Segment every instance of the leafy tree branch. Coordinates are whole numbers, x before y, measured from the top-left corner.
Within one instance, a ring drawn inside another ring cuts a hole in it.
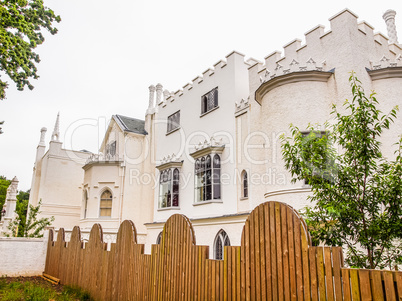
[[[371,269],[389,267],[402,263],[402,154],[402,137],[396,144],[398,148],[395,153],[396,157],[394,161],[387,161],[381,151],[380,137],[384,130],[388,130],[396,118],[398,107],[394,107],[388,114],[384,114],[377,108],[378,102],[374,92],[367,97],[358,79],[353,72],[349,79],[353,97],[342,105],[347,113],[340,113],[334,104],[332,114],[335,122],[332,126],[325,124],[326,131],[322,132],[319,125],[309,125],[309,133],[302,133],[297,127],[290,125],[291,137],[282,136],[282,153],[285,165],[292,175],[292,182],[302,180],[311,186],[312,194],[309,198],[314,205],[305,209],[304,215],[315,244],[322,242],[328,245],[347,246],[347,263],[351,266]],[[336,146],[340,149],[338,153]]]

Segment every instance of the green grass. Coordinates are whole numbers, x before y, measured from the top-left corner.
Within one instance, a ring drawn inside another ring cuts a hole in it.
[[[25,277],[12,278],[0,277],[0,300],[5,301],[47,301],[51,300],[58,301],[86,301],[92,300],[89,294],[81,290],[81,289],[68,286],[54,285],[46,281],[39,277]]]

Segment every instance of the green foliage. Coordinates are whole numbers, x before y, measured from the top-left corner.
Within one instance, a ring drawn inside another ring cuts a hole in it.
[[[38,219],[38,214],[42,213],[40,212],[41,200],[40,200],[37,206],[32,206],[34,205],[29,204],[28,216],[21,232],[17,228],[21,222],[21,218],[17,217],[16,219],[9,223],[8,228],[9,232],[3,234],[8,237],[13,236],[37,238],[43,237],[43,232],[46,227],[51,225],[54,220],[54,216],[47,218],[42,218]]]
[[[57,29],[52,25],[54,21],[59,22],[61,21],[60,17],[55,15],[53,11],[44,6],[43,0],[0,0],[0,69],[1,73],[6,74],[16,85],[18,90],[23,90],[26,85],[31,91],[33,87],[29,80],[30,78],[38,79],[36,64],[40,62],[39,55],[33,51],[36,47],[44,42],[44,38],[41,31],[45,29],[53,35],[57,33]],[[8,86],[7,82],[0,80],[0,99],[5,99],[5,91]]]
[[[332,114],[335,122],[332,126],[326,125],[329,130],[323,135],[319,135],[318,126],[309,126],[310,134],[305,137],[297,127],[291,125],[291,137],[282,137],[282,153],[286,168],[292,173],[292,181],[304,180],[311,186],[313,207],[307,208],[304,213],[314,243],[323,242],[328,245],[338,245],[347,247],[347,263],[351,266],[370,269],[389,267],[402,263],[402,137],[397,144],[396,157],[394,161],[388,161],[382,156],[380,139],[381,135],[394,121],[398,107],[393,108],[386,116],[377,109],[378,102],[374,93],[366,97],[360,82],[352,72],[350,79],[353,95],[353,99],[344,103],[345,115],[341,114],[334,104]],[[339,146],[340,152],[336,150],[335,145]]]
[[[1,211],[5,202],[6,195],[7,193],[7,189],[8,187],[11,183],[11,181],[6,179],[6,177],[2,176],[0,176],[0,211]]]
[[[20,190],[17,196],[17,201],[16,208],[15,212],[18,214],[19,218],[18,231],[17,236],[19,237],[23,237],[24,235],[26,222],[26,218],[27,212],[30,193],[30,190],[29,190],[25,192]]]
[[[5,277],[0,278],[0,300],[14,301],[19,300],[24,301],[28,300],[37,301],[42,301],[55,300],[60,301],[93,300],[88,293],[78,288],[74,288],[67,286],[61,287],[53,285],[37,277],[21,278],[8,278],[9,282],[8,284]]]
[[[68,286],[64,286],[63,289],[62,295],[73,296],[79,300],[85,301],[89,301],[93,300],[88,292],[84,291],[80,288],[78,287]]]

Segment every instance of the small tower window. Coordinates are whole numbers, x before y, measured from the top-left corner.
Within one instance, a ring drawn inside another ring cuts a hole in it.
[[[246,171],[244,170],[242,173],[242,178],[241,176],[242,184],[242,196],[243,198],[247,198],[248,196],[248,175]]]
[[[107,189],[102,193],[100,203],[100,217],[111,217],[112,207],[112,203],[113,197],[111,192]]]
[[[214,88],[214,89],[205,94],[201,97],[201,114],[208,113],[206,112],[210,111],[218,106],[218,88]]]

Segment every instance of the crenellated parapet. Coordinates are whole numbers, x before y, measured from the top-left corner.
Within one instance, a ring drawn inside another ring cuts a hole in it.
[[[164,157],[160,160],[160,164],[165,164],[167,163],[179,161],[180,158],[173,153]]]
[[[220,60],[211,67],[205,70],[202,74],[195,77],[190,83],[186,83],[182,88],[175,91],[170,91],[166,90],[163,92],[164,100],[156,104],[160,107],[164,108],[172,102],[185,96],[191,92],[195,88],[201,87],[207,82],[214,79],[227,69],[231,69],[238,68],[239,62],[247,67],[251,66],[256,60],[252,59],[245,61],[244,59],[244,55],[238,52],[234,51],[225,57],[225,60]]]
[[[238,116],[246,112],[249,107],[249,101],[250,97],[246,97],[248,98],[243,98],[239,101],[236,101],[235,104],[235,116]]]
[[[325,69],[327,69],[326,60],[318,62],[312,58],[314,57],[309,57],[307,61],[299,61],[294,58],[290,63],[285,65],[280,63],[281,60],[277,61],[272,71],[266,68],[259,71],[260,78],[260,82],[263,83],[268,81],[278,76],[284,75],[295,72],[308,71],[329,71]],[[267,57],[266,60],[267,62],[267,58],[272,59]]]
[[[402,54],[399,54],[396,58],[392,59],[391,58],[384,55],[379,59],[370,61],[370,69],[372,70],[376,70],[384,68],[395,67],[402,67]],[[402,50],[401,47],[400,50]]]
[[[98,163],[118,162],[123,162],[123,159],[117,154],[113,155],[109,154],[104,155],[103,153],[98,153],[100,154],[91,154],[86,161],[86,162],[84,167],[88,165],[92,165]]]
[[[264,63],[255,62],[249,69],[250,85],[251,93],[267,82],[274,81],[280,85],[286,84],[287,80],[292,82],[309,80],[310,76],[315,81],[314,77],[322,80],[329,77],[316,75],[320,72],[326,73],[333,73],[335,69],[349,72],[358,66],[362,69],[367,68],[373,70],[384,68],[401,67],[402,48],[397,42],[396,36],[390,39],[382,33],[374,33],[374,28],[365,21],[358,22],[358,16],[346,8],[329,19],[331,28],[326,32],[324,25],[318,25],[305,33],[305,44],[299,39],[295,39],[283,46],[283,51],[275,51],[265,57]],[[304,72],[306,76],[296,75]]]
[[[195,146],[195,150],[197,151],[210,147],[217,147],[224,146],[223,139],[221,138],[217,140],[216,138],[212,137],[211,136],[209,140],[205,139],[204,141],[200,142],[196,145]]]

